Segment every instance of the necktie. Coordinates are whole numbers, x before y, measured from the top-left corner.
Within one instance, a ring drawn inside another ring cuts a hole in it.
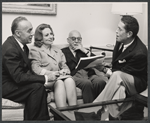
[[[80,54],[79,52],[78,54],[79,50],[74,51],[76,52],[75,58],[76,56],[76,58],[78,62],[80,58]]]
[[[73,51],[73,54],[75,58],[76,56],[76,51]]]
[[[25,45],[23,46],[24,52],[28,57],[28,55],[29,51],[27,46]]]
[[[124,47],[123,43],[122,45],[118,52],[118,57],[122,52]]]

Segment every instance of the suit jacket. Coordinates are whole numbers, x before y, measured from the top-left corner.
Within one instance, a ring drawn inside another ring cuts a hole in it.
[[[16,40],[13,36],[11,36],[7,38],[7,39],[4,43],[2,47],[2,96],[5,97],[5,95],[6,95],[12,92],[18,88],[20,86],[22,86],[26,84],[35,83],[39,82],[44,84],[45,82],[45,78],[44,76],[36,75],[31,71],[30,62],[27,55],[24,52],[21,48]]]
[[[38,74],[45,74],[46,71],[58,71],[62,69],[67,69],[69,70],[68,66],[66,64],[66,60],[64,55],[61,50],[56,47],[52,45],[50,51],[48,50],[43,46],[39,48],[40,47],[33,46],[30,51],[29,55],[29,59],[31,59],[31,64],[33,65],[31,65],[34,72]]]
[[[135,83],[135,87],[137,91],[139,93],[145,90],[147,86],[147,49],[146,47],[138,37],[136,37],[132,44],[128,47],[118,56],[118,51],[121,44],[122,43],[116,42],[116,44],[113,53],[112,66],[112,70],[114,71],[119,70],[126,73],[133,75]]]
[[[70,50],[69,47],[65,47],[67,48],[63,48],[62,51],[64,54],[66,58],[67,63],[66,61],[66,63],[69,68],[71,72],[71,74],[72,76],[76,74],[77,70],[75,68],[78,62],[81,57],[87,57],[87,55],[81,51],[79,50],[76,51],[76,57],[74,57],[74,56]],[[98,70],[94,69],[94,73],[98,75],[101,74]],[[81,72],[82,75],[87,74],[87,72],[83,72],[83,69],[82,69],[78,71],[82,71]],[[91,56],[94,56],[93,52],[92,54],[91,52]],[[90,70],[91,72],[91,69]]]

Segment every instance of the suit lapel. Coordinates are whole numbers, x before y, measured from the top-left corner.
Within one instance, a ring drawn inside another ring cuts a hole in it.
[[[77,58],[75,58],[73,54],[70,50],[68,46],[67,51],[68,58],[69,56],[70,58],[73,62],[77,63]]]
[[[29,61],[28,57],[23,51],[19,45],[14,37],[12,35],[12,40],[15,46],[19,51],[21,54],[24,60],[28,65],[29,67]]]
[[[124,50],[124,52],[121,53],[118,57],[116,57],[116,59],[114,60],[115,63],[116,61],[125,59],[130,54],[131,51],[133,51],[134,47],[136,46],[136,38],[132,44]],[[118,47],[119,48],[119,47]],[[116,53],[117,54],[117,53]],[[117,56],[117,55],[116,56]]]
[[[50,57],[56,61],[58,60],[56,59],[57,57],[56,58],[57,52],[51,45],[51,49],[49,50],[48,50],[42,45],[41,49],[40,47],[41,51],[45,52],[49,57]]]

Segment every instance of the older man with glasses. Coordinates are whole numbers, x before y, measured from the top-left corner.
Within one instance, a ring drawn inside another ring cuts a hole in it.
[[[69,38],[68,36],[67,40],[70,46],[63,49],[62,50],[66,58],[67,64],[76,83],[76,86],[82,90],[83,95],[83,99],[84,103],[89,103],[93,101],[101,92],[104,88],[106,84],[107,79],[108,78],[103,75],[105,74],[99,71],[95,68],[86,69],[82,69],[78,71],[76,71],[75,67],[76,67],[78,62],[81,57],[85,57],[94,56],[94,54],[92,53],[87,49],[83,47],[82,43],[82,39],[81,35],[78,31],[74,30],[69,33]]]

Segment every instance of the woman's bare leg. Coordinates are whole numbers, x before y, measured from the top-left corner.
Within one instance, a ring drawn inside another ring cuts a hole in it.
[[[66,99],[66,92],[64,82],[61,80],[59,80],[55,83],[54,88],[54,94],[55,102],[57,107],[63,107],[67,106]]]
[[[72,78],[68,78],[64,80],[66,90],[66,94],[69,106],[70,105],[76,105],[77,103],[77,99],[76,90],[76,86],[74,80]]]

